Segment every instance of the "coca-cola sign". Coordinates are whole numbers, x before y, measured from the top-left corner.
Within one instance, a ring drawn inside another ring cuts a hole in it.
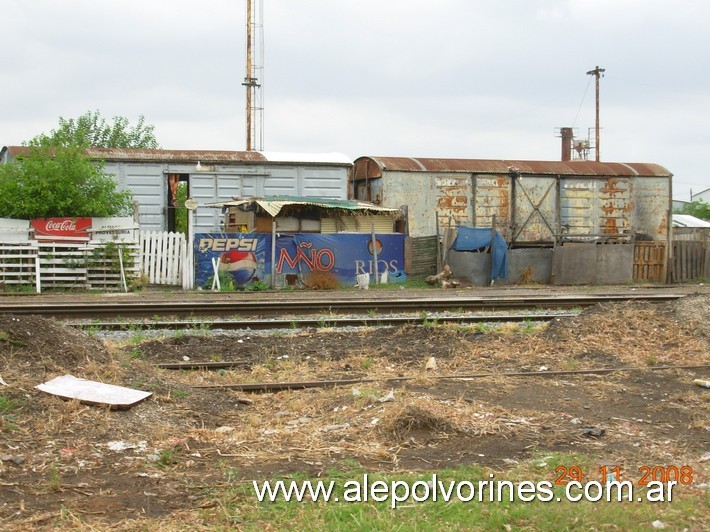
[[[92,218],[59,218],[35,219],[30,221],[31,225],[35,232],[35,238],[48,241],[57,240],[55,241],[87,240],[89,237],[87,230],[92,224]]]

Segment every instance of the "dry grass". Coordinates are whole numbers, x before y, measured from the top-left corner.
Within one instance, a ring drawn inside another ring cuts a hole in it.
[[[520,279],[517,284],[524,285],[530,284],[534,278],[534,271],[531,265],[528,265],[523,271],[521,275]]]
[[[432,409],[410,403],[399,408],[395,411],[389,413],[382,425],[382,430],[386,432],[391,432],[395,438],[402,440],[406,439],[413,431],[430,433],[431,435],[446,434],[450,434],[461,431],[456,424],[444,417],[433,412]]]
[[[339,288],[339,282],[336,276],[332,272],[328,272],[317,270],[313,270],[304,278],[304,284],[307,289],[316,290],[334,290]]]
[[[413,328],[388,330],[389,344],[366,342],[376,331],[354,333],[348,344],[338,345],[338,332],[324,328],[311,335],[295,334],[280,338],[269,354],[256,355],[251,366],[232,369],[222,374],[212,371],[173,372],[159,369],[147,360],[132,357],[126,346],[110,346],[109,350],[91,351],[80,345],[78,355],[67,353],[63,358],[37,344],[28,355],[15,356],[17,346],[1,341],[0,374],[11,385],[0,392],[20,404],[12,430],[1,434],[26,451],[28,469],[45,478],[56,468],[64,483],[70,474],[135,476],[161,474],[161,489],[170,482],[188,484],[207,476],[218,477],[220,467],[251,468],[288,464],[321,463],[327,466],[348,459],[393,469],[412,448],[430,458],[441,450],[442,441],[464,451],[486,436],[494,436],[496,442],[506,440],[555,445],[580,443],[603,454],[609,445],[628,450],[610,459],[644,460],[660,464],[691,463],[699,457],[678,436],[710,427],[710,395],[682,389],[654,407],[684,414],[687,426],[668,427],[668,438],[651,435],[653,427],[628,415],[608,419],[604,441],[582,440],[564,402],[532,410],[526,405],[504,407],[499,399],[514,395],[520,381],[502,376],[466,382],[436,379],[443,375],[485,372],[536,371],[543,365],[551,369],[579,369],[629,365],[710,363],[703,337],[695,333],[697,322],[680,320],[677,314],[659,311],[662,307],[633,303],[593,308],[572,319],[561,319],[546,330],[523,334],[513,329],[483,336],[457,327],[417,328],[418,344],[412,347]],[[117,412],[60,400],[32,389],[42,380],[70,372],[80,377],[152,391],[154,397],[127,412]],[[249,395],[252,404],[239,404],[242,393],[227,389],[202,389],[195,386],[243,383],[332,379],[373,378],[382,380],[358,385]],[[591,378],[583,393],[601,405],[613,404],[613,397],[623,397],[629,384],[623,379]],[[581,381],[541,380],[561,397],[575,400],[583,388]],[[146,452],[109,453],[106,442],[147,440]],[[171,451],[179,456],[168,464],[165,473],[145,461],[145,453]],[[394,390],[394,401],[380,402],[392,389],[385,379],[403,376],[412,378]],[[311,355],[314,343],[330,354],[308,358],[298,355],[307,338]],[[436,356],[437,371],[424,371],[428,356]],[[61,458],[67,448],[84,462]],[[70,513],[64,522],[70,529],[75,523]],[[166,528],[181,520],[174,513]],[[191,516],[185,514],[185,524],[189,529]],[[473,391],[485,390],[471,399]],[[292,357],[277,359],[287,352]]]
[[[527,334],[521,334],[514,324],[497,328],[493,334],[487,334],[485,342],[467,339],[456,341],[456,331],[451,332],[453,349],[450,356],[436,355],[440,373],[455,372],[478,372],[508,366],[510,370],[536,370],[542,366],[552,370],[576,370],[626,366],[644,367],[658,365],[692,365],[710,363],[710,355],[705,338],[697,333],[697,321],[681,321],[666,312],[659,312],[659,307],[647,303],[631,302],[597,307],[584,311],[577,317],[559,319],[546,328],[534,330]]]
[[[585,354],[597,352],[612,355],[626,365],[643,366],[659,364],[697,364],[710,362],[710,354],[703,338],[695,333],[696,323],[677,321],[650,303],[636,302],[626,302],[618,304],[599,306],[584,312],[579,316],[564,322],[558,322],[548,329],[545,338],[558,345],[577,346],[570,354]]]

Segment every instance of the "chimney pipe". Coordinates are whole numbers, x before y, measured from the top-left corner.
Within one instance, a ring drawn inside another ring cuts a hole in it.
[[[563,127],[560,129],[561,135],[561,161],[570,161],[572,157],[572,144],[574,137],[573,128],[569,127]]]

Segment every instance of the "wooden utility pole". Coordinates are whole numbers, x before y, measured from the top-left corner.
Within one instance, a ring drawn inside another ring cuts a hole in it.
[[[599,96],[600,78],[606,70],[597,66],[594,70],[588,71],[587,75],[595,75],[596,113],[595,124],[595,147],[596,161],[600,162],[600,111]]]

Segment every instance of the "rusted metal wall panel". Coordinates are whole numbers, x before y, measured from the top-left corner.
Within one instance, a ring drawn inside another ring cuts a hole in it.
[[[637,205],[644,199],[638,197],[631,179],[614,177],[604,178],[568,178],[562,177],[560,188],[560,221],[564,232],[571,234],[621,234],[643,229],[639,224],[635,213]]]
[[[472,196],[471,187],[471,178],[467,175],[459,175],[451,174],[444,176],[440,175],[435,177],[435,183],[437,195],[436,211],[439,218],[438,222],[440,228],[454,227],[456,225],[464,225],[469,226],[471,223],[471,217],[470,200]]]
[[[633,229],[644,233],[654,241],[667,241],[671,214],[670,209],[671,185],[670,178],[633,178],[633,199],[634,206],[632,218]]]
[[[382,182],[382,206],[391,207],[408,206],[409,235],[413,237],[431,236],[436,234],[436,221],[437,193],[433,176],[427,172],[416,173],[408,172],[404,173],[394,172],[386,174]]]
[[[383,178],[378,178],[376,179],[371,179],[364,181],[356,181],[355,186],[355,199],[362,201],[367,201],[379,205],[383,204]]]
[[[493,214],[496,216],[496,226],[507,241],[511,238],[511,200],[512,196],[511,187],[511,178],[507,176],[485,175],[475,175],[474,180],[473,195],[473,215],[474,227],[491,227]]]
[[[545,176],[520,176],[513,180],[514,192],[514,199],[512,233],[512,241],[516,243],[530,243],[553,242],[555,233],[559,232],[557,206],[557,177]]]
[[[594,182],[597,186],[598,208],[595,218],[598,222],[598,232],[605,234],[618,234],[628,232],[632,225],[632,216],[634,204],[631,198],[632,188],[629,178],[608,178]]]
[[[593,179],[569,178],[563,178],[560,184],[560,219],[561,231],[570,234],[589,234],[594,233],[594,224],[595,183]]]

